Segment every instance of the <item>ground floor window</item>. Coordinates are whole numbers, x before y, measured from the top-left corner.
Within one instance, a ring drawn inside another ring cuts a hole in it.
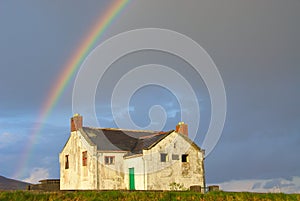
[[[69,169],[69,155],[65,155],[65,169]]]

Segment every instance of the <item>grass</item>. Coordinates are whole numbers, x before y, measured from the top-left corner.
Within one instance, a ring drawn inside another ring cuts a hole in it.
[[[178,200],[182,201],[186,200],[205,201],[231,201],[235,200],[240,201],[248,200],[252,201],[265,200],[273,200],[280,201],[284,200],[293,201],[300,201],[300,194],[267,193],[230,192],[212,192],[204,194],[194,192],[184,191],[186,192],[166,191],[162,192],[162,191],[157,192],[149,191],[76,191],[72,192],[68,191],[48,192],[27,191],[0,191],[0,200],[19,201],[51,201],[57,200],[78,201],[103,200],[107,201],[111,200],[128,201],[138,200],[139,201],[154,200],[161,201]]]

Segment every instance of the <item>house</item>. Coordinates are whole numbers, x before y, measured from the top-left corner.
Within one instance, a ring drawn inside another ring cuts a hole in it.
[[[77,114],[71,118],[71,134],[63,149],[59,155],[60,167],[60,190],[82,190],[86,189],[93,190],[119,189],[138,190],[169,190],[174,186],[180,186],[180,189],[189,189],[190,186],[199,186],[204,189],[205,185],[204,162],[204,151],[188,138],[188,125],[182,122],[177,125],[175,130],[165,132],[103,128],[83,127],[83,117]]]

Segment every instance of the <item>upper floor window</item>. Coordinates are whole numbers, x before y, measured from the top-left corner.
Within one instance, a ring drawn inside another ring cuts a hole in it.
[[[105,156],[104,160],[106,165],[110,165],[115,163],[115,156]]]
[[[160,157],[161,162],[166,162],[167,160],[167,154],[166,153],[162,153],[161,152]]]
[[[82,152],[82,164],[83,166],[87,166],[87,151],[83,151],[85,152]]]
[[[69,155],[65,155],[65,169],[69,169]]]
[[[179,160],[179,155],[175,154],[172,154],[172,160]]]
[[[189,162],[188,159],[188,154],[183,154],[181,158],[182,158],[182,162]]]

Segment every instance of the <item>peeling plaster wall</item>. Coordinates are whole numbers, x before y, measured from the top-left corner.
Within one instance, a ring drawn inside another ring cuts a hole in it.
[[[174,132],[165,138],[156,145],[150,150],[144,150],[144,157],[146,162],[147,174],[147,190],[170,190],[170,184],[174,182],[182,185],[188,189],[192,185],[199,185],[204,187],[205,183],[204,172],[204,167],[203,162],[204,152],[200,150],[195,146],[193,146],[189,143],[181,136]],[[167,162],[161,162],[160,153],[167,153]],[[182,162],[181,158],[183,154],[188,154],[187,162]],[[176,155],[178,156],[178,160],[176,160],[176,156],[172,159],[172,155]]]
[[[182,136],[174,132],[170,134],[149,150],[143,150],[143,154],[123,158],[126,152],[118,151],[97,151],[96,147],[86,141],[79,131],[73,131],[70,137],[59,157],[60,161],[60,190],[88,189],[92,190],[117,189],[129,189],[129,168],[134,168],[135,186],[135,190],[170,190],[170,184],[174,182],[178,184],[182,184],[186,189],[193,185],[205,186],[204,159],[204,151],[200,150],[196,146],[192,145]],[[82,152],[87,150],[87,166],[82,166]],[[105,156],[114,156],[114,164],[105,164]],[[65,155],[69,155],[69,169],[65,169]],[[167,154],[166,162],[161,162],[161,153]],[[188,154],[187,162],[182,162],[182,154]]]
[[[99,189],[126,189],[126,187],[124,181],[124,161],[123,157],[126,152],[111,152],[107,151],[109,152],[98,152],[98,183]],[[112,156],[116,159],[114,159],[114,164],[105,164],[105,156]]]
[[[79,131],[73,131],[68,141],[59,156],[60,166],[60,190],[87,189],[96,189],[97,185],[96,165],[96,146],[92,146],[84,139]],[[82,152],[87,151],[87,166],[83,166],[82,157]],[[67,154],[69,158],[69,168],[67,169],[65,168],[66,156]]]

